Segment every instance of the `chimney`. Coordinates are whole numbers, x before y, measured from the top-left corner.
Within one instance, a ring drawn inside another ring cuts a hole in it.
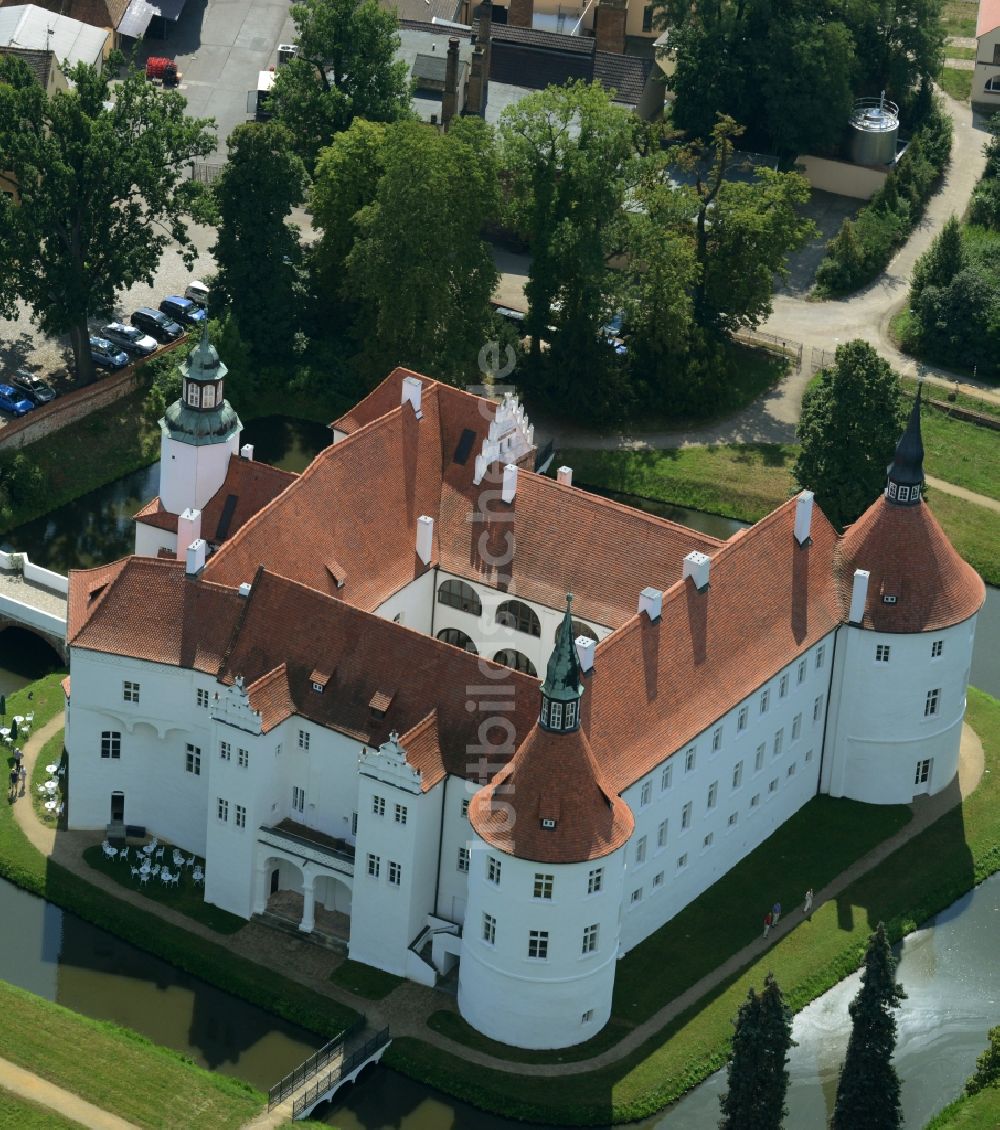
[[[454,36],[449,38],[446,69],[445,86],[442,101],[441,121],[443,128],[447,130],[457,110],[460,41],[458,37]]]
[[[647,587],[640,591],[638,609],[639,614],[645,613],[654,624],[661,619],[663,592],[652,587]]]
[[[401,404],[411,403],[417,419],[422,419],[421,403],[422,387],[422,383],[417,377],[405,377],[402,382],[402,387]]]
[[[683,563],[683,579],[692,578],[696,588],[700,592],[704,592],[709,587],[710,559],[706,554],[699,551],[692,551],[685,556]]]
[[[589,637],[582,635],[576,638],[575,643],[582,674],[589,674],[593,669],[596,644],[594,640]]]
[[[252,583],[248,582],[242,582],[239,586],[238,590],[239,594],[242,598],[248,598],[252,589]]]
[[[186,548],[201,537],[201,511],[197,509],[187,508],[178,516],[177,549],[177,560],[185,560]]]
[[[247,443],[242,446],[240,450],[240,457],[252,462],[254,453],[254,445]]]
[[[861,624],[864,618],[870,575],[869,571],[858,569],[854,571],[850,608],[848,617],[849,623]]]
[[[186,556],[186,574],[190,577],[196,577],[205,567],[207,544],[200,536],[187,547]]]
[[[557,481],[561,484],[569,486],[572,485],[572,468],[567,466],[561,466],[557,472]]]
[[[627,0],[599,0],[594,16],[596,41],[596,50],[620,54],[624,54]]]
[[[510,0],[508,7],[508,25],[513,26],[529,28],[533,27],[533,16],[534,0]]]
[[[433,551],[434,518],[422,514],[417,520],[416,541],[416,553],[424,565],[429,565]]]
[[[512,503],[516,494],[518,471],[517,465],[512,464],[507,464],[504,468],[503,474],[502,495],[502,500],[506,503]]]
[[[478,43],[473,49],[470,75],[467,86],[465,110],[466,114],[483,116],[485,105],[484,64],[484,49]]]
[[[794,525],[794,536],[800,547],[811,543],[810,531],[814,500],[814,493],[804,489],[798,496],[796,505]]]

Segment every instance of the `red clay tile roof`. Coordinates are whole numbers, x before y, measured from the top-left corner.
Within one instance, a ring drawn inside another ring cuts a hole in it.
[[[495,414],[496,404],[441,383],[407,368],[396,367],[372,392],[346,413],[329,425],[331,429],[351,434],[401,405],[402,383],[406,377],[417,377],[422,383],[422,403],[429,396],[447,396],[453,403],[464,399],[475,405],[476,411],[481,412],[487,425]]]
[[[212,545],[218,545],[236,534],[249,520],[296,480],[298,475],[258,461],[231,456],[225,482],[205,505],[202,513],[201,536]],[[224,528],[219,526],[224,520]]]
[[[499,850],[519,858],[549,863],[568,863],[601,858],[623,846],[634,830],[634,820],[628,805],[609,788],[585,733],[581,729],[568,733],[549,732],[536,724],[510,763],[497,774],[491,783],[471,798],[469,820],[480,837]],[[543,821],[554,821],[554,827],[543,827]]]
[[[295,712],[288,680],[286,664],[281,663],[271,671],[262,676],[247,688],[250,706],[260,713],[262,730],[266,733]]]
[[[437,707],[397,740],[406,753],[407,762],[421,774],[422,790],[426,792],[445,778],[446,771],[440,745]]]
[[[981,37],[988,34],[1000,26],[1000,0],[980,0],[977,19],[976,36]]]
[[[178,526],[178,515],[173,514],[165,509],[159,496],[156,496],[134,514],[134,520],[149,526],[177,534]]]
[[[117,561],[88,570],[71,570],[70,575],[71,582],[68,593],[67,641],[72,642],[75,635],[94,612],[103,598],[111,582],[116,579],[129,562],[130,558],[124,558]]]
[[[915,506],[892,505],[883,495],[845,532],[836,554],[836,564],[846,609],[849,605],[855,569],[866,569],[870,575],[863,627],[887,633],[930,632],[963,622],[979,610],[985,599],[985,585],[975,570],[956,553],[925,501]],[[883,592],[897,596],[896,604],[884,604]]]
[[[639,614],[596,646],[593,674],[586,676],[581,709],[588,735],[612,789],[619,793],[685,744],[829,632],[842,620],[841,599],[831,564],[837,534],[818,508],[813,509],[811,545],[800,548],[793,535],[796,500],[792,499],[712,555],[709,588],[700,594],[690,579],[674,585],[664,596],[661,619],[656,623]]]

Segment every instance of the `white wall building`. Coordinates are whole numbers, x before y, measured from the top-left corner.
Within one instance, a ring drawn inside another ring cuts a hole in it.
[[[923,501],[918,409],[900,443],[884,495],[840,538],[806,492],[725,543],[573,488],[568,468],[554,481],[532,473],[533,434],[517,402],[492,403],[399,369],[334,427],[335,442],[300,476],[285,475],[237,454],[238,422],[214,430],[215,444],[166,443],[180,457],[163,462],[161,495],[140,512],[142,525],[175,539],[168,556],[138,556],[70,576],[68,747],[74,763],[68,813],[71,828],[137,825],[206,858],[206,899],[238,915],[289,915],[300,931],[339,939],[352,958],[430,985],[457,972],[461,1014],[488,1036],[523,1047],[564,1047],[589,1038],[608,1020],[616,960],[671,919],[819,792],[890,804],[945,788],[954,777],[975,624],[985,591],[978,575],[956,555]],[[220,463],[198,488],[183,447],[217,447]]]

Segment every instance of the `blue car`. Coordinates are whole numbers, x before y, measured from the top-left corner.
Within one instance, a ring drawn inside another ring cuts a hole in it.
[[[16,417],[21,417],[35,408],[35,403],[9,384],[0,384],[0,408]]]
[[[182,296],[174,295],[165,298],[159,305],[159,310],[177,323],[195,326],[199,325],[206,320],[207,314],[204,309],[189,299]]]
[[[102,368],[111,369],[120,369],[129,363],[129,356],[106,339],[98,336],[90,336],[89,342],[91,357],[95,365]]]

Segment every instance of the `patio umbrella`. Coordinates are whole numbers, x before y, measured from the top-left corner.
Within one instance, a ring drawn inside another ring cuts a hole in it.
[[[16,740],[18,735],[18,727],[17,723],[16,718],[12,719],[11,732],[11,740],[12,742]]]

